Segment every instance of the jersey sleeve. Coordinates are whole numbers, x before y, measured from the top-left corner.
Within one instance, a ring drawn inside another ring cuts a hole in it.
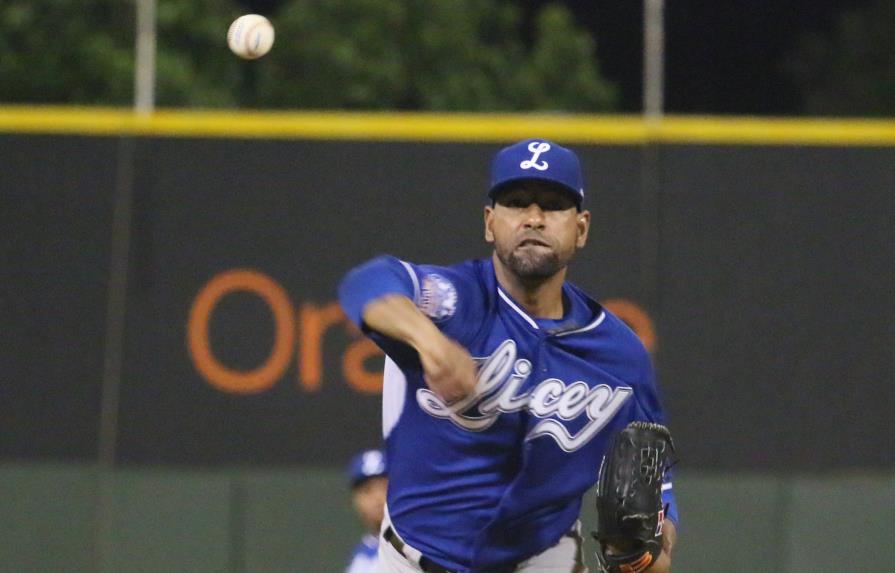
[[[419,288],[415,270],[409,264],[391,256],[380,256],[353,268],[343,279],[339,287],[339,297],[340,303],[348,318],[358,326],[363,327],[362,314],[367,304],[377,299],[390,294],[398,294],[403,295],[415,301],[418,296]]]
[[[671,471],[667,471],[664,478],[662,488],[662,502],[666,509],[666,517],[675,523],[676,527],[680,524],[677,504],[673,489],[673,476]]]
[[[412,360],[417,355],[409,346],[371,330],[363,322],[363,310],[370,302],[390,294],[397,294],[405,296],[442,331],[451,338],[462,341],[476,332],[482,316],[483,294],[473,271],[465,266],[444,267],[433,265],[422,265],[403,261],[392,256],[380,256],[352,269],[344,278],[339,287],[340,303],[348,318],[400,365],[405,365],[408,359]]]

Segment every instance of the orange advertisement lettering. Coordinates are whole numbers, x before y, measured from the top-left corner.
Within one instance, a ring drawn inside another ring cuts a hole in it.
[[[341,350],[341,378],[350,389],[363,394],[377,394],[382,392],[381,350],[361,333],[347,318],[336,301],[318,303],[304,302],[296,309],[285,290],[269,276],[253,269],[233,269],[218,274],[202,287],[192,304],[187,323],[187,343],[189,354],[197,371],[208,384],[222,391],[237,394],[254,394],[267,391],[284,376],[294,356],[297,373],[297,387],[306,392],[318,393],[327,377],[324,371],[324,341],[333,328],[342,328],[349,340]],[[263,363],[248,371],[227,367],[215,355],[210,343],[209,328],[214,310],[224,297],[239,292],[255,295],[265,303],[273,318],[275,329],[273,346]],[[638,304],[626,299],[610,299],[602,305],[630,326],[641,339],[648,351],[653,352],[656,347],[656,334],[651,318]]]

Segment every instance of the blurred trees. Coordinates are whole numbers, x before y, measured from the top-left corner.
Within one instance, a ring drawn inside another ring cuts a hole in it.
[[[133,0],[3,0],[0,8],[0,102],[129,105],[133,103],[134,41],[135,13]],[[160,0],[157,9],[158,30],[157,79],[158,104],[192,106],[235,104],[234,86],[238,86],[239,72],[236,62],[221,57],[222,39],[235,11],[231,0]]]
[[[3,102],[60,102],[83,103],[101,101],[123,103],[132,97],[132,21],[121,17],[131,12],[125,1],[109,1],[86,6],[77,0],[61,0],[57,2],[30,2],[26,0],[5,0],[0,6],[0,93]]]
[[[538,14],[532,39],[524,38],[521,11],[511,3],[488,0],[285,0],[273,21],[278,35],[273,51],[261,60],[244,63],[226,49],[225,34],[230,22],[243,11],[233,0],[158,0],[157,97],[158,106],[349,109],[606,111],[615,108],[618,96],[615,87],[600,76],[594,41],[586,31],[576,26],[567,9],[550,5]],[[0,9],[0,102],[129,105],[133,102],[134,0],[3,0]]]
[[[275,107],[431,109],[435,110],[520,110],[524,109],[601,111],[613,109],[617,99],[616,88],[601,78],[595,57],[595,43],[586,31],[576,27],[567,9],[551,5],[539,13],[530,49],[523,43],[521,14],[515,5],[487,0],[293,0],[285,4],[277,16],[278,43],[265,66],[258,66],[258,100],[261,105]]]
[[[869,116],[895,115],[895,4],[890,0],[878,0],[867,7],[844,14],[840,19],[832,38],[825,38],[816,34],[805,35],[800,39],[797,49],[786,59],[785,68],[803,93],[803,112],[814,115]]]
[[[239,61],[230,52],[226,42],[226,33],[232,20],[241,14],[234,8],[232,0],[157,0],[157,69],[156,76],[157,106],[215,107],[229,107],[237,104],[240,79]],[[128,0],[129,5],[135,0]]]

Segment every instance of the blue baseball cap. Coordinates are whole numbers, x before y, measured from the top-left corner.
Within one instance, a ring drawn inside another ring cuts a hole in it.
[[[381,450],[375,449],[366,450],[354,456],[349,463],[347,472],[349,483],[353,489],[368,479],[387,475],[387,467],[385,455]]]
[[[584,198],[583,179],[579,160],[576,154],[571,150],[545,139],[528,139],[503,148],[495,155],[491,167],[491,185],[487,196],[493,201],[501,190],[511,183],[526,180],[534,180],[548,182],[570,193],[579,207]]]

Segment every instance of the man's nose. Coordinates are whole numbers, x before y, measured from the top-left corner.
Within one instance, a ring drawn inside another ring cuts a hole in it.
[[[524,210],[524,223],[526,227],[542,228],[544,224],[544,212],[537,203],[532,203]]]

